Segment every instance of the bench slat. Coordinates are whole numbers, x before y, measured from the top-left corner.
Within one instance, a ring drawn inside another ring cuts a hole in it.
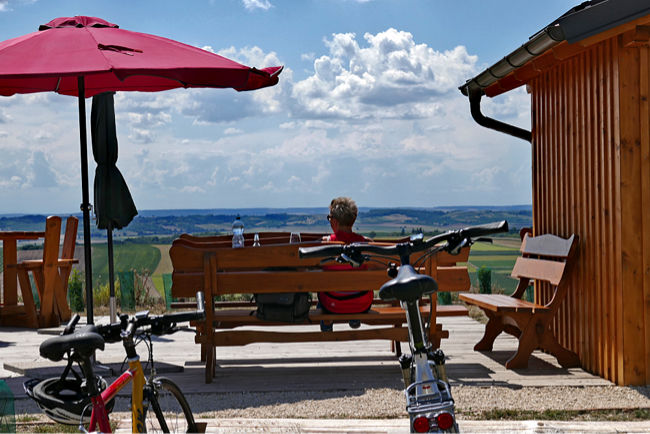
[[[560,262],[548,260],[518,257],[514,266],[511,276],[515,278],[527,278],[541,280],[550,282],[553,285],[558,285],[562,278],[566,264],[565,262]]]
[[[463,266],[446,266],[446,267],[437,267],[437,274],[438,292],[453,292],[468,291],[472,285],[467,271],[467,267]]]
[[[575,235],[572,235],[570,238],[566,239],[550,234],[546,234],[534,237],[530,237],[527,233],[522,242],[520,250],[524,255],[532,255],[545,256],[559,258],[568,258],[574,239]]]
[[[526,312],[530,313],[535,312],[542,312],[550,310],[544,306],[518,299],[502,294],[484,294],[462,293],[458,297],[462,300],[488,310],[495,312]]]
[[[340,271],[303,270],[299,271],[241,271],[217,273],[217,293],[224,294],[281,292],[301,292],[378,290],[383,284],[389,280],[385,270],[346,270]],[[454,267],[439,267],[437,279],[440,292],[461,291],[467,291],[471,284],[466,267],[458,266]],[[203,287],[204,279],[203,270],[192,272],[182,272],[174,271],[173,277],[172,296],[177,297],[193,297]],[[336,281],[332,279],[332,273],[336,273]]]
[[[310,271],[265,271],[231,272],[217,273],[216,280],[217,294],[260,293],[287,292],[314,292],[335,290],[340,291],[351,291],[374,290],[387,280],[386,272],[382,270],[350,270],[336,272],[332,271]],[[336,273],[336,290],[331,284],[332,273]]]
[[[359,319],[370,324],[372,320],[386,322],[395,321],[403,324],[406,320],[405,311],[400,306],[391,306],[389,307],[373,307],[370,311],[359,314],[337,314],[325,313],[320,309],[312,309],[309,314],[309,319],[312,323],[316,323],[322,320],[340,321],[342,322],[354,319]],[[245,323],[250,325],[259,324],[268,324],[268,321],[260,320],[253,314],[255,307],[254,305],[247,309],[231,309],[215,310],[215,322],[226,323],[236,322],[237,323]],[[438,316],[458,316],[467,315],[467,308],[461,305],[447,305],[443,306],[438,306],[436,310]],[[430,312],[430,305],[420,306],[420,310],[423,317],[428,316]]]
[[[228,248],[228,245],[196,242],[185,239],[176,239],[173,243],[169,253],[175,269],[184,270],[201,270],[198,265],[202,263],[202,257],[205,252],[218,252],[219,259],[217,267],[224,270],[243,269],[255,269],[271,267],[294,267],[298,268],[311,267],[319,267],[322,258],[298,258],[298,248],[321,245],[323,244],[318,242],[304,242],[299,245],[295,244],[283,244],[254,247],[247,247],[239,249]],[[448,266],[468,261],[470,248],[465,248],[457,255],[451,255],[445,252],[441,252],[436,255],[438,266]],[[411,263],[415,263],[425,252],[413,254]],[[393,261],[399,263],[399,258],[395,257]],[[367,264],[374,268],[375,264]]]
[[[233,346],[246,345],[251,343],[266,342],[273,343],[296,342],[323,342],[357,340],[371,340],[376,339],[406,342],[408,341],[408,330],[404,327],[387,327],[383,328],[379,328],[355,330],[347,330],[324,333],[320,331],[306,332],[281,332],[257,330],[230,330],[215,333],[212,341],[212,345],[217,346]],[[436,332],[436,338],[448,338],[450,332],[444,330]],[[196,343],[210,343],[207,336],[203,335],[196,338]]]

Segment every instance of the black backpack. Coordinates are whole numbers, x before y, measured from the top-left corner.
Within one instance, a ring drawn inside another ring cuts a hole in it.
[[[308,319],[309,311],[311,304],[311,293],[300,292],[298,293],[273,293],[255,294],[254,298],[257,305],[257,309],[255,313],[258,318],[266,321],[296,323],[300,323],[304,322]]]

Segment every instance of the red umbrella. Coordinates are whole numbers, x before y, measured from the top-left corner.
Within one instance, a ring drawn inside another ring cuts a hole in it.
[[[87,165],[87,139],[85,109],[85,98],[107,91],[159,91],[183,87],[233,88],[239,91],[252,90],[275,85],[282,67],[273,67],[257,70],[204,50],[162,37],[125,30],[100,18],[78,16],[57,18],[39,27],[39,31],[5,41],[0,43],[0,95],[9,96],[19,93],[52,92],[78,97],[80,132],[82,191],[82,208],[84,219],[84,248],[88,323],[93,322],[90,244],[89,197]]]
[[[0,95],[8,96],[18,93],[27,93],[51,91],[66,95],[79,96],[78,77],[84,76],[85,98],[107,91],[159,91],[182,87],[204,87],[233,88],[240,91],[257,89],[276,84],[282,67],[273,67],[260,70],[243,65],[213,53],[162,37],[120,29],[118,26],[98,18],[83,17],[59,18],[39,27],[39,31],[0,43]]]

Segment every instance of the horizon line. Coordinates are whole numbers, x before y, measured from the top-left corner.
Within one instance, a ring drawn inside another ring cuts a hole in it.
[[[282,210],[286,211],[295,210],[327,210],[328,206],[305,206],[303,207],[297,206],[291,207],[235,207],[213,208],[172,208],[148,209],[138,210],[138,216],[143,217],[147,214],[166,212],[171,212],[166,215],[174,215],[174,212],[188,215],[192,212],[199,214],[204,214],[208,212],[220,211],[229,214],[240,212],[256,212],[274,210]],[[458,205],[422,206],[360,206],[359,211],[386,209],[435,210],[448,210],[473,208],[488,209],[521,208],[532,208],[532,204],[513,204],[511,205]],[[1,213],[0,218],[32,216],[63,215],[82,215],[81,211],[71,213],[65,212],[60,213],[44,212],[25,212]]]

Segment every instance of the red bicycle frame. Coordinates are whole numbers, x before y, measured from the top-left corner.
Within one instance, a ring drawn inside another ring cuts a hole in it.
[[[129,382],[133,381],[132,398],[131,396],[132,408],[132,432],[137,433],[145,432],[143,401],[143,391],[146,381],[143,372],[139,357],[129,360],[129,368],[114,381],[98,396],[91,397],[92,407],[92,412],[89,427],[89,431],[96,431],[99,425],[99,431],[106,433],[112,432],[110,426],[108,412],[106,411],[105,404],[114,398],[120,390],[126,386]]]

